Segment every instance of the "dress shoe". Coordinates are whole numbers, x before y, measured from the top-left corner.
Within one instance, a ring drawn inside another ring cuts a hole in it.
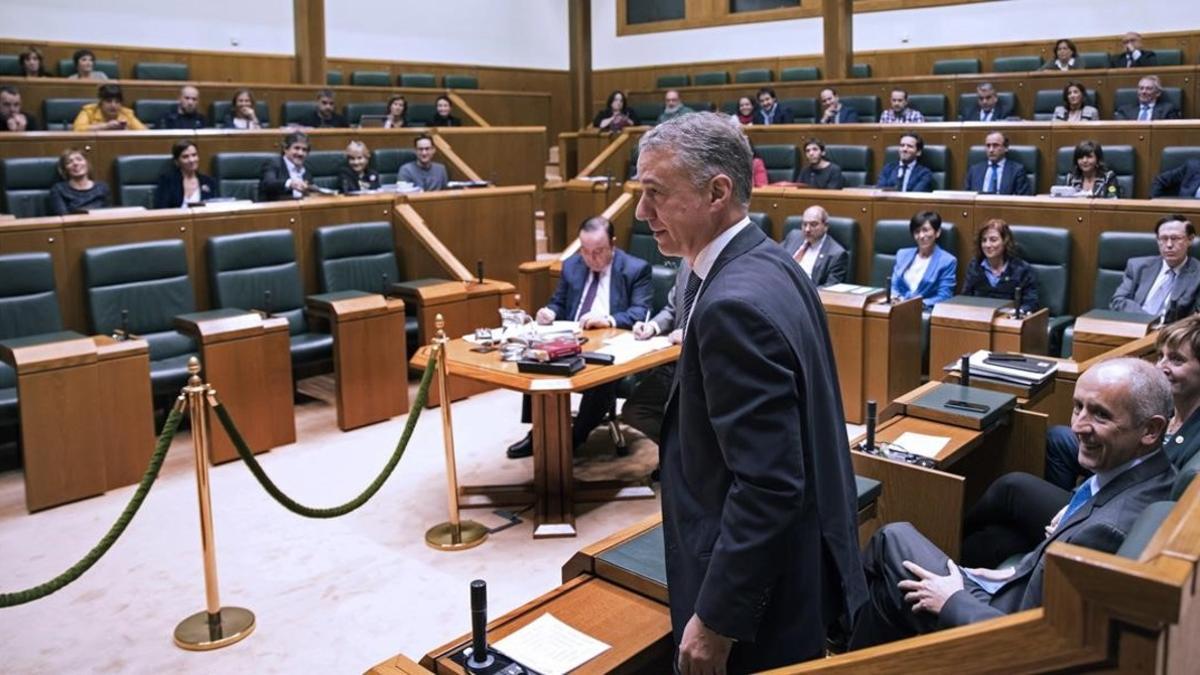
[[[528,433],[522,440],[510,445],[507,449],[506,454],[509,459],[515,459],[529,457],[533,454],[532,434]]]

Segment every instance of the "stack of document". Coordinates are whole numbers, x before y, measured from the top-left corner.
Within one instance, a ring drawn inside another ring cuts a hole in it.
[[[969,362],[972,377],[979,376],[1019,385],[1040,385],[1050,380],[1058,368],[1058,362],[1051,359],[1028,355],[992,352],[987,350],[980,350],[971,355]]]
[[[885,289],[882,288],[844,283],[840,283],[822,287],[823,290],[840,293],[848,293],[856,295],[866,295],[881,292]]]
[[[614,363],[619,364],[627,362],[649,353],[670,347],[671,345],[669,338],[665,336],[659,336],[644,340],[638,340],[631,332],[621,334],[612,338],[606,339],[603,347],[594,351],[599,353],[608,354],[614,356]]]

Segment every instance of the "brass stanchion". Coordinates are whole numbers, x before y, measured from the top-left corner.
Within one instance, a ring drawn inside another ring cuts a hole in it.
[[[180,398],[190,410],[191,432],[194,446],[206,594],[206,609],[188,617],[178,624],[174,633],[174,641],[181,648],[196,651],[212,650],[236,643],[251,634],[255,627],[255,616],[251,611],[238,607],[221,607],[219,599],[215,544],[212,520],[208,466],[210,428],[206,396],[211,394],[210,388],[199,378],[200,364],[198,358],[192,357],[187,365],[191,376]]]
[[[439,312],[435,319],[436,334],[432,341],[431,355],[437,358],[436,376],[440,398],[442,417],[448,488],[449,521],[434,526],[426,532],[425,540],[430,547],[440,550],[461,550],[471,548],[484,542],[489,534],[487,528],[474,520],[460,521],[456,467],[448,380],[449,376],[447,346],[449,339],[445,334],[443,317]]]

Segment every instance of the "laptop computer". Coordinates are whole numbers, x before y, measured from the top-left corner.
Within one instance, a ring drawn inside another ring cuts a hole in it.
[[[362,128],[383,128],[388,115],[363,115],[360,119],[359,126]]]

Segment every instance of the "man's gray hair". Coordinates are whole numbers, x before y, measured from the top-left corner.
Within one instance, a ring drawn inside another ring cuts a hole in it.
[[[639,154],[650,150],[671,152],[697,189],[703,189],[711,179],[720,174],[726,175],[733,182],[733,199],[742,206],[749,206],[752,183],[752,152],[748,140],[738,125],[727,116],[709,112],[700,112],[677,117],[658,125],[642,136],[639,145]]]
[[[1156,89],[1161,91],[1162,87],[1161,80],[1159,76],[1151,74],[1152,75],[1144,75],[1139,78],[1139,83],[1142,81],[1148,81],[1153,83]]]
[[[992,83],[988,82],[982,82],[977,85],[977,92],[983,92],[994,91],[994,87]]]
[[[1135,425],[1141,425],[1154,416],[1160,416],[1167,420],[1171,417],[1174,405],[1169,382],[1161,370],[1146,361],[1134,358],[1119,358],[1104,361],[1094,366],[1095,370],[1119,369],[1120,373],[1114,373],[1115,377],[1119,377],[1127,384],[1126,399]]]

